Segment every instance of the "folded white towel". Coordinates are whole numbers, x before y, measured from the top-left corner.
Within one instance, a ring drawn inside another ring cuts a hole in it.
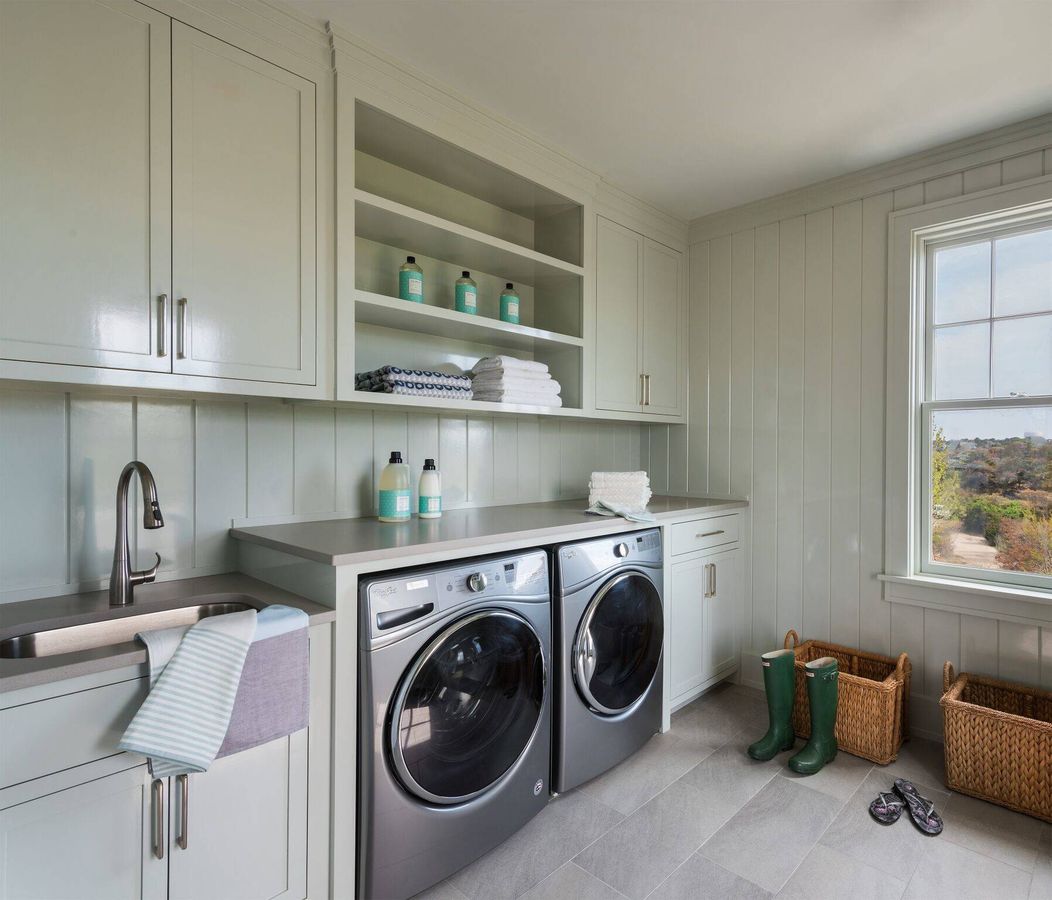
[[[503,379],[499,380],[478,380],[473,383],[472,389],[474,394],[498,391],[512,391],[524,393],[534,393],[554,396],[561,393],[561,385],[556,380],[536,380]]]
[[[600,471],[591,472],[590,483],[595,486],[613,484],[644,484],[649,485],[649,478],[646,471],[609,472]]]
[[[644,509],[652,496],[648,475],[644,470],[634,472],[592,472],[589,484],[589,506],[605,505],[632,510]]]
[[[518,369],[531,370],[537,372],[548,372],[548,366],[540,362],[529,360],[525,360],[509,356],[502,355],[494,357],[482,358],[473,367],[472,372],[480,372],[495,369]]]
[[[473,399],[478,401],[499,402],[509,404],[552,407],[559,407],[563,406],[561,396],[534,392],[513,391],[506,391],[474,392]]]
[[[484,383],[508,380],[530,384],[541,383],[553,380],[549,372],[529,369],[513,369],[493,368],[471,374],[472,383]]]
[[[644,508],[627,507],[604,501],[597,501],[590,504],[585,513],[604,516],[619,516],[629,521],[641,523],[652,523],[656,521],[655,517]]]

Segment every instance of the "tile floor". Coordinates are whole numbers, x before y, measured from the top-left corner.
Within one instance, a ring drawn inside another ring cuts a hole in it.
[[[581,788],[558,797],[522,830],[492,852],[423,894],[417,900],[685,900],[782,897],[815,900],[894,900],[898,898],[1006,900],[1052,900],[1052,825],[944,789],[941,745],[918,740],[906,744],[895,764],[882,768],[844,753],[818,775],[803,779],[786,768],[787,753],[768,763],[752,762],[743,749],[766,728],[766,711],[760,691],[724,684],[674,716],[670,733],[656,736],[632,758]],[[904,818],[890,828],[878,825],[868,816],[868,802],[900,775],[909,778],[940,807],[946,823],[942,837],[926,838]]]

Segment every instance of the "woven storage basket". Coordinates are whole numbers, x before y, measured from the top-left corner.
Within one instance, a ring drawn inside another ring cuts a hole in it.
[[[800,737],[809,738],[811,727],[806,685],[805,663],[827,656],[836,658],[839,670],[838,706],[835,733],[838,749],[883,765],[895,760],[907,731],[911,666],[907,653],[902,653],[897,659],[826,642],[811,640],[800,643],[798,634],[792,628],[785,637],[785,649],[794,649],[796,678],[793,717],[794,732]]]
[[[1028,686],[964,673],[955,677],[951,662],[944,664],[944,694],[940,702],[943,712],[947,786],[952,789],[1052,822],[1052,693]]]

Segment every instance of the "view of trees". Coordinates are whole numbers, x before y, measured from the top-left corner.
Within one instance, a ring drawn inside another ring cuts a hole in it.
[[[1036,434],[997,439],[948,440],[940,427],[933,434],[931,465],[932,485],[932,556],[935,561],[986,568],[1052,575],[1052,440]]]

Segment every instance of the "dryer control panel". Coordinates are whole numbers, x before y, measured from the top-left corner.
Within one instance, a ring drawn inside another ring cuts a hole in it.
[[[542,550],[524,555],[483,559],[440,569],[414,570],[389,575],[363,583],[362,600],[365,611],[368,638],[377,638],[397,631],[414,623],[426,621],[450,609],[498,598],[534,599],[547,602],[549,595],[547,556]]]
[[[662,563],[662,550],[660,529],[652,529],[563,546],[558,549],[559,584],[562,591],[568,591],[600,574],[619,567],[631,566],[651,569],[660,567]]]

